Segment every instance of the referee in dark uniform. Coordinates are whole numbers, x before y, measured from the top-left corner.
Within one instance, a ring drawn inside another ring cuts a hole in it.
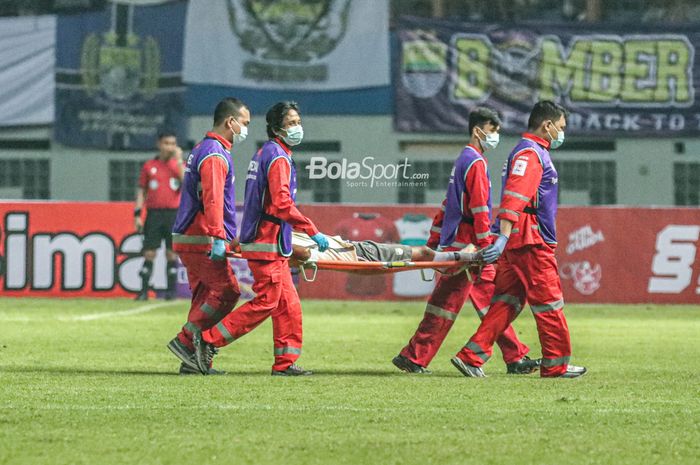
[[[156,157],[144,163],[139,177],[134,214],[136,231],[144,233],[142,253],[144,257],[144,263],[141,272],[142,288],[135,300],[148,300],[149,281],[153,270],[153,261],[163,239],[166,243],[167,275],[168,289],[166,295],[167,300],[175,298],[175,286],[177,270],[176,262],[177,256],[172,249],[172,229],[180,202],[180,188],[184,173],[182,150],[178,147],[176,135],[171,132],[163,132],[158,135],[157,145],[159,152]],[[146,211],[145,225],[142,219],[142,211],[145,205]]]

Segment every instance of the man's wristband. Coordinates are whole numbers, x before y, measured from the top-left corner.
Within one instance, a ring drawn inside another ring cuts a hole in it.
[[[141,216],[142,209],[140,208],[135,208],[134,212],[134,216],[137,217]]]

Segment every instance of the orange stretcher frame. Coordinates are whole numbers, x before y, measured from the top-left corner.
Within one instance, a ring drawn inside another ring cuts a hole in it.
[[[409,261],[379,262],[355,261],[321,261],[301,263],[299,266],[303,279],[308,282],[315,281],[318,270],[324,270],[366,275],[376,275],[390,273],[395,273],[416,270],[420,270],[424,281],[430,281],[434,280],[434,275],[428,279],[425,271],[429,269],[445,274],[454,275],[465,271],[469,281],[473,280],[472,272],[479,274],[483,265],[482,263],[472,263],[460,261],[453,261],[433,262],[423,261],[419,262]],[[240,253],[228,253],[227,256],[234,258],[242,258]],[[450,269],[455,268],[455,272],[440,271]],[[307,275],[307,269],[312,271],[311,276]]]

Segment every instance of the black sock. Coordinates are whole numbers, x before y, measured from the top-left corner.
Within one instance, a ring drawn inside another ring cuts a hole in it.
[[[143,266],[140,272],[140,274],[142,281],[142,293],[148,292],[150,278],[152,273],[153,261],[148,260],[144,260]]]
[[[173,292],[175,288],[177,275],[177,263],[174,259],[173,261],[167,261],[167,288],[168,292]]]

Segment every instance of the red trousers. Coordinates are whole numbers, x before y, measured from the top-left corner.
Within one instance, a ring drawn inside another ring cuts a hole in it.
[[[457,355],[463,361],[474,366],[481,366],[490,358],[494,342],[502,332],[519,314],[525,302],[529,303],[535,318],[541,344],[543,358],[540,372],[543,377],[559,376],[566,371],[571,353],[571,347],[568,326],[563,311],[564,304],[557,264],[553,249],[546,245],[528,246],[506,251],[499,260],[494,293],[491,306],[477,331]]]
[[[202,333],[204,340],[218,347],[224,346],[243,336],[254,329],[268,317],[272,317],[274,354],[275,360],[273,366],[273,370],[285,370],[300,357],[302,345],[302,313],[300,301],[291,276],[288,259],[271,261],[248,260],[248,265],[252,272],[255,281],[253,287],[256,297],[229,314],[212,328]]]
[[[234,308],[240,296],[239,286],[234,273],[227,260],[219,261],[213,261],[203,252],[180,252],[179,256],[187,271],[190,288],[192,292],[192,301],[187,321],[178,336],[181,342],[192,349],[192,332],[206,330],[216,324]]]
[[[488,313],[494,289],[494,281],[495,271],[493,266],[486,266],[476,284],[468,281],[464,273],[452,276],[441,275],[427,303],[424,317],[407,346],[402,350],[401,354],[420,366],[426,367],[435,356],[457,317],[468,296],[481,319]],[[499,335],[498,343],[506,363],[511,363],[522,359],[530,349],[518,339],[512,327],[508,325]]]

